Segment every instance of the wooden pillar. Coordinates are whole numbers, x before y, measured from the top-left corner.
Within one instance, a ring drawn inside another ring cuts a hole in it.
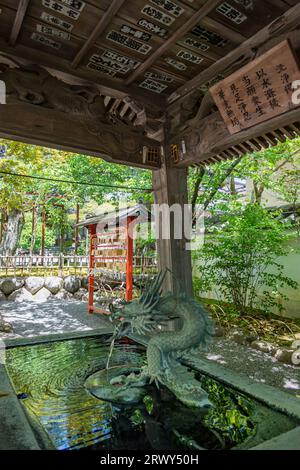
[[[172,214],[169,220],[162,220],[162,223],[158,225],[157,242],[158,267],[161,271],[165,268],[170,269],[174,276],[168,274],[163,287],[164,291],[172,291],[176,293],[185,293],[192,296],[192,277],[191,252],[185,248],[188,241],[182,235],[181,239],[175,239],[174,234],[174,220]],[[175,204],[181,205],[182,210],[182,225],[183,223],[184,205],[188,203],[187,188],[187,169],[168,168],[164,163],[161,169],[153,171],[153,183],[155,204],[159,205],[166,204],[170,207]],[[164,223],[170,223],[170,239],[162,239],[162,231]]]
[[[89,226],[88,231],[89,229],[90,243],[89,263],[88,282],[88,313],[92,314],[94,310],[93,303],[94,305],[94,271],[93,273],[94,265],[94,250],[96,247],[95,237],[96,233],[96,224]]]
[[[134,218],[136,217],[128,216],[127,219],[126,233],[127,239],[127,246],[126,269],[126,301],[128,302],[132,300],[133,290],[133,235],[133,226],[132,228]]]

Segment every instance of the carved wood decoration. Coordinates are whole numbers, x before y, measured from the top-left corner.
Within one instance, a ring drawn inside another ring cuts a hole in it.
[[[33,132],[34,125],[37,115],[42,118],[31,140],[43,140],[43,135],[49,131],[54,134],[49,143],[53,145],[55,136],[59,139],[58,143],[64,148],[71,149],[69,135],[63,136],[58,128],[58,123],[65,134],[70,134],[75,143],[79,134],[83,140],[81,144],[77,143],[78,149],[83,149],[91,141],[93,149],[92,153],[111,159],[129,164],[156,168],[160,166],[160,143],[145,136],[145,128],[150,132],[158,131],[148,126],[146,112],[135,103],[132,108],[130,102],[115,101],[101,95],[96,85],[75,85],[69,84],[55,77],[42,67],[20,65],[13,68],[6,64],[0,62],[0,79],[5,82],[7,103],[0,108],[0,116],[2,120],[0,124],[0,130],[5,135],[9,135],[8,122],[12,129],[12,135],[20,125]],[[143,148],[157,149],[158,159],[148,158],[142,160]],[[130,120],[128,113],[129,109],[133,114]],[[38,114],[37,108],[42,109],[42,114]],[[121,113],[125,105],[126,111]],[[12,120],[15,115],[15,124]],[[77,133],[73,135],[76,127]],[[24,123],[25,114],[27,118]],[[73,145],[72,150],[77,147]],[[66,147],[65,142],[69,142]]]
[[[269,51],[217,84],[211,88],[210,92],[227,126],[230,133],[234,134],[242,130],[272,118],[289,110],[297,105],[292,103],[292,98],[294,91],[293,86],[293,82],[300,79],[300,70],[288,41],[284,41]]]

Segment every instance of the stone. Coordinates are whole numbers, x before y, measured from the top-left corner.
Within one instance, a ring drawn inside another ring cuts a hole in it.
[[[279,362],[287,364],[291,364],[292,362],[292,356],[295,351],[294,350],[290,350],[281,348],[279,349],[277,349],[274,355],[274,358],[278,360]]]
[[[30,301],[33,299],[33,295],[24,287],[13,292],[8,296],[7,300],[12,301],[21,302],[26,301]]]
[[[296,350],[300,349],[300,339],[296,339],[291,345],[291,348],[295,350]]]
[[[51,295],[51,293],[47,288],[43,287],[34,295],[33,296],[31,300],[35,302],[41,303],[46,302]]]
[[[300,333],[297,333],[293,336],[295,336],[295,339],[300,340]]]
[[[215,325],[214,329],[214,333],[213,336],[216,337],[221,337],[225,336],[226,332],[225,328],[223,328],[223,327],[219,325]]]
[[[7,333],[11,333],[13,332],[13,328],[12,325],[6,322],[2,319],[0,319],[0,332]]]
[[[88,290],[88,279],[89,278],[85,277],[81,279],[81,287],[87,290]]]
[[[73,294],[79,290],[81,286],[81,283],[80,278],[73,276],[68,276],[64,279],[63,284],[63,286],[66,291],[72,294]]]
[[[7,300],[6,296],[1,290],[0,292],[0,301],[4,301]]]
[[[82,288],[81,288],[73,295],[74,299],[82,301],[83,299],[84,301],[87,296],[87,292],[86,289]]]
[[[251,343],[255,341],[258,341],[259,339],[259,338],[256,334],[252,333],[248,333],[245,337],[245,339],[247,343]]]
[[[25,288],[33,295],[37,293],[44,285],[44,278],[42,277],[31,276],[27,278],[25,282]]]
[[[64,289],[61,289],[57,294],[50,296],[54,299],[59,299],[59,300],[63,299],[67,300],[72,299],[74,298],[72,294],[68,292]]]
[[[246,344],[246,339],[244,333],[240,330],[233,330],[231,331],[230,331],[227,337],[231,340],[239,344]]]
[[[260,351],[266,353],[274,353],[276,348],[268,342],[264,341],[254,340],[256,341],[251,342],[251,344],[250,344],[252,348]]]
[[[6,295],[10,295],[11,293],[24,286],[24,280],[21,278],[4,278],[0,280],[0,290]]]
[[[44,285],[50,292],[52,294],[57,294],[62,287],[63,283],[63,279],[57,276],[50,276],[45,278]]]

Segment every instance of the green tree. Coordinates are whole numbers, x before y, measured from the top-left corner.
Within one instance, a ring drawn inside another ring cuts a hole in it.
[[[107,162],[99,158],[75,154],[11,141],[1,140],[0,144],[6,147],[5,155],[0,158],[0,188],[0,209],[2,213],[2,235],[0,243],[0,254],[13,255],[20,243],[25,222],[30,224],[31,228],[26,227],[26,234],[30,233],[30,251],[40,246],[40,239],[38,233],[40,229],[42,208],[44,208],[47,230],[53,232],[54,236],[60,240],[60,248],[64,250],[64,240],[66,235],[71,233],[73,222],[69,213],[73,211],[78,203],[81,208],[87,203],[93,202],[95,206],[108,201],[117,206],[121,198],[126,194],[129,201],[137,201],[142,198],[147,201],[152,194],[134,189],[131,193],[117,187],[134,188],[151,187],[151,172],[144,170],[136,169]],[[36,177],[40,176],[49,180],[27,178],[13,175],[14,173]],[[35,217],[24,217],[28,212],[35,213]],[[82,182],[76,185],[70,181]],[[28,238],[24,246],[28,247]],[[23,235],[22,242],[27,238]]]
[[[235,212],[232,205],[217,215],[219,219],[212,234],[206,241],[202,249],[194,255],[200,266],[201,276],[195,279],[196,288],[200,292],[207,292],[217,287],[226,301],[234,305],[237,312],[244,314],[254,309],[263,309],[270,312],[273,307],[282,308],[282,300],[286,298],[282,292],[282,288],[286,286],[297,288],[297,283],[285,275],[283,266],[277,259],[286,255],[290,251],[286,247],[286,243],[289,237],[285,226],[278,217],[278,213],[272,213],[257,203],[250,203],[245,205],[235,202]]]

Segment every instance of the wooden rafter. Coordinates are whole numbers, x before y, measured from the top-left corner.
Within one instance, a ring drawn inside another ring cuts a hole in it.
[[[201,20],[201,25],[202,25],[206,28],[210,29],[211,28],[216,31],[225,39],[229,40],[234,43],[239,44],[245,41],[246,37],[240,33],[230,28],[223,24],[221,25],[220,23],[213,19],[209,17],[206,17]]]
[[[82,60],[88,50],[89,50],[111,22],[113,18],[122,6],[126,0],[113,0],[110,6],[106,12],[100,20],[90,36],[82,47],[76,55],[72,62],[72,67],[76,68]]]
[[[191,30],[200,20],[206,16],[213,10],[217,7],[221,0],[212,0],[206,2],[198,11],[194,13],[190,19],[185,22],[182,26],[178,28],[172,36],[167,40],[146,60],[130,75],[126,81],[127,86],[132,83],[141,75],[152,66],[153,63],[158,59],[173,45],[185,34]]]
[[[287,32],[299,25],[300,17],[300,4],[298,3],[270,24],[260,30],[250,38],[245,41],[239,46],[225,56],[190,80],[184,85],[177,89],[175,93],[170,96],[169,100],[172,104],[171,107],[176,106],[179,100],[211,80],[221,73],[227,68],[244,55],[250,52],[261,45],[268,42],[272,38],[280,36],[283,32]]]
[[[9,45],[14,46],[16,42],[20,32],[24,19],[30,0],[20,0],[12,29],[9,40]]]

